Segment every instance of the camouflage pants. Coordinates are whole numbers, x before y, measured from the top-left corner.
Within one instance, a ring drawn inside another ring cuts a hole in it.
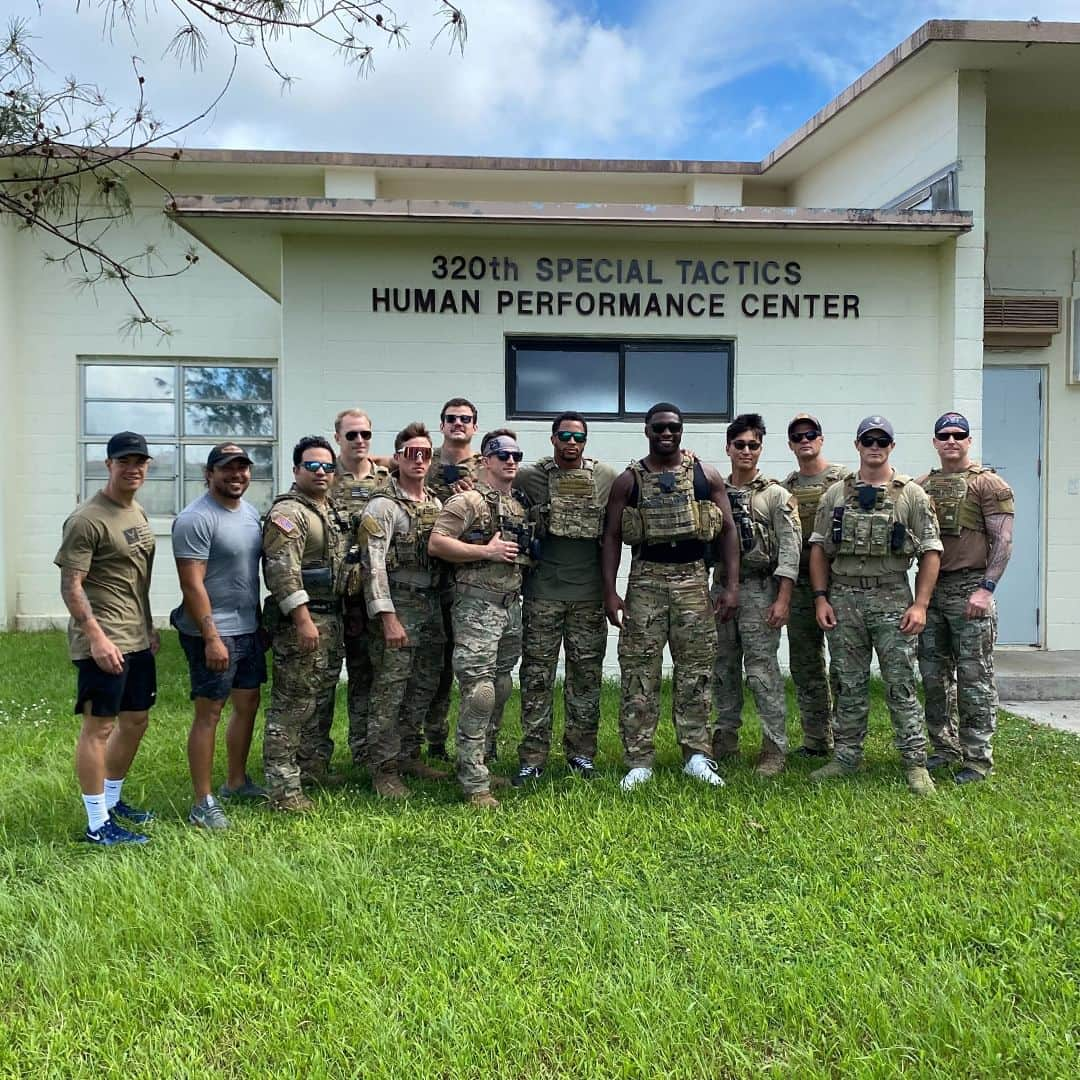
[[[367,764],[369,702],[374,673],[370,653],[372,635],[369,631],[369,622],[362,597],[347,602],[344,619],[344,648],[347,679],[348,742],[353,763],[358,766]],[[373,630],[376,636],[379,629],[376,625]]]
[[[876,651],[886,691],[886,700],[894,731],[894,743],[906,766],[923,766],[926,759],[926,738],[923,730],[924,714],[916,692],[915,659],[918,639],[901,633],[898,623],[913,599],[907,579],[896,582],[883,581],[871,586],[850,585],[834,580],[830,597],[837,621],[830,644],[839,684],[835,726],[835,759],[852,769],[861,762],[869,715],[869,687],[872,652]]]
[[[715,735],[734,740],[742,723],[743,691],[743,668],[761,720],[763,735],[783,753],[787,752],[785,684],[777,658],[781,630],[769,627],[765,615],[777,596],[777,579],[767,575],[748,576],[741,584],[737,615],[726,623],[716,619],[718,646],[713,672],[713,698],[717,714]]]
[[[566,601],[531,598],[525,600],[523,612],[523,654],[520,675],[523,738],[518,750],[521,764],[544,765],[548,757],[552,732],[554,684],[560,647],[565,648],[564,704],[565,708],[564,748],[567,757],[582,756],[591,759],[596,757],[603,664],[607,641],[607,623],[602,603],[598,600]]]
[[[815,608],[811,587],[807,580],[800,578],[793,590],[788,627],[789,661],[791,674],[795,687],[803,734],[803,745],[812,750],[831,750],[833,745],[832,718],[838,691],[835,667],[832,663],[826,671],[825,634],[817,624]]]
[[[512,672],[520,657],[522,629],[520,600],[506,607],[481,598],[459,595],[454,598],[452,615],[454,640],[453,665],[460,689],[460,704],[456,736],[458,777],[466,796],[490,791],[489,775],[485,759],[487,749],[494,739],[506,703],[512,692]]]
[[[453,636],[452,605],[454,595],[452,590],[443,590],[441,597],[441,607],[444,630],[443,644],[437,649],[440,659],[439,678],[434,696],[427,710],[423,725],[425,738],[429,746],[434,745],[445,745],[448,736],[450,702],[454,677],[453,656],[454,640]]]
[[[631,569],[618,651],[621,673],[620,729],[627,767],[652,766],[655,757],[654,738],[659,719],[664,644],[669,646],[674,663],[673,720],[677,738],[685,760],[696,753],[709,754],[710,679],[716,651],[716,631],[704,562],[666,564],[634,559]]]
[[[319,631],[319,641],[315,650],[305,653],[300,651],[291,621],[278,630],[273,641],[273,672],[270,701],[266,714],[263,751],[265,776],[271,797],[277,798],[300,790],[301,773],[316,775],[325,769],[329,759],[322,757],[320,722],[329,700],[331,712],[342,662],[342,623],[339,615],[312,613],[312,618]]]
[[[997,613],[992,600],[988,617],[967,620],[964,614],[968,598],[977,587],[983,570],[943,573],[939,578],[928,609],[926,627],[919,639],[919,664],[925,688],[927,729],[935,752],[984,774],[989,773],[993,765],[992,738],[995,731],[998,702],[993,663],[993,651],[997,628]]]
[[[367,726],[368,765],[374,770],[386,767],[400,760],[412,760],[420,757],[422,724],[438,683],[441,648],[444,638],[441,607],[437,593],[410,590],[391,583],[391,597],[396,613],[408,636],[409,646],[391,650],[385,646],[379,615],[370,621],[370,644],[373,675]]]

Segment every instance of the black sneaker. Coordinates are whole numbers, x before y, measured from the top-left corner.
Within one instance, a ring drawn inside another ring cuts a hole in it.
[[[543,770],[540,766],[527,764],[521,766],[516,774],[511,778],[511,782],[514,787],[520,787],[529,782],[539,780],[543,774]]]
[[[595,768],[592,760],[583,756],[574,756],[567,759],[567,765],[570,771],[575,773],[583,779],[590,780],[594,778],[595,774]]]
[[[935,753],[928,757],[926,763],[926,769],[931,772],[945,768],[957,763],[954,759]]]
[[[132,806],[121,799],[109,811],[111,817],[119,817],[136,824],[145,824],[154,820],[153,812]]]
[[[979,771],[969,767],[964,767],[955,774],[954,779],[955,783],[962,785],[972,783],[982,782],[986,780],[987,776]]]

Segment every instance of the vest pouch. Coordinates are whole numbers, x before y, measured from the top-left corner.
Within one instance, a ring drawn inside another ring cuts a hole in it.
[[[985,525],[980,508],[969,498],[965,497],[959,504],[957,510],[957,519],[958,529],[964,529],[981,533],[985,533]],[[944,533],[944,529],[940,530]]]
[[[938,519],[941,535],[957,536],[960,534],[960,502],[951,498],[934,499],[934,507]]]
[[[361,555],[359,546],[354,544],[349,549],[341,564],[334,587],[335,594],[344,597],[354,597],[362,594],[362,578]]]
[[[719,507],[710,500],[695,501],[693,505],[696,521],[695,538],[705,542],[710,541],[719,535],[722,530],[723,518]]]
[[[668,495],[660,494],[641,501],[640,511],[645,524],[646,539],[649,543],[676,541],[694,537],[696,532],[696,516],[694,510],[694,501],[688,494],[676,494]]]
[[[637,508],[628,506],[623,509],[621,518],[622,534],[622,542],[627,545],[636,546],[644,542],[645,536],[644,523],[640,512]]]
[[[335,584],[330,567],[318,567],[316,568],[302,568],[301,575],[303,587],[311,599],[327,599],[335,594]]]
[[[793,492],[795,496],[804,540],[813,532],[817,509],[824,491],[822,487],[798,488]]]
[[[873,556],[885,556],[891,553],[892,549],[891,536],[891,517],[878,513],[870,515],[870,531],[869,554]]]

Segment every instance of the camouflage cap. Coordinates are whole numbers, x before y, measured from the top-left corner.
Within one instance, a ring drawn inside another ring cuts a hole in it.
[[[819,432],[823,431],[822,425],[819,419],[815,415],[803,412],[795,415],[788,424],[787,430],[789,435],[797,424],[804,422],[813,424]]]

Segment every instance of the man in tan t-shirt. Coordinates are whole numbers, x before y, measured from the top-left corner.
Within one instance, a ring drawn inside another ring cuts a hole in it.
[[[84,718],[76,747],[76,769],[88,818],[85,841],[100,846],[146,842],[148,837],[120,826],[116,818],[143,825],[154,816],[123,801],[120,790],[147,726],[149,709],[156,699],[155,655],[160,642],[151,622],[149,590],[155,543],[145,512],[133,496],[145,481],[150,456],[144,436],[126,430],[111,437],[106,450],[107,483],[103,489],[76,509],[64,523],[62,544],[53,562],[61,568],[61,595],[71,616],[68,628],[69,652],[78,672],[75,712]]]

